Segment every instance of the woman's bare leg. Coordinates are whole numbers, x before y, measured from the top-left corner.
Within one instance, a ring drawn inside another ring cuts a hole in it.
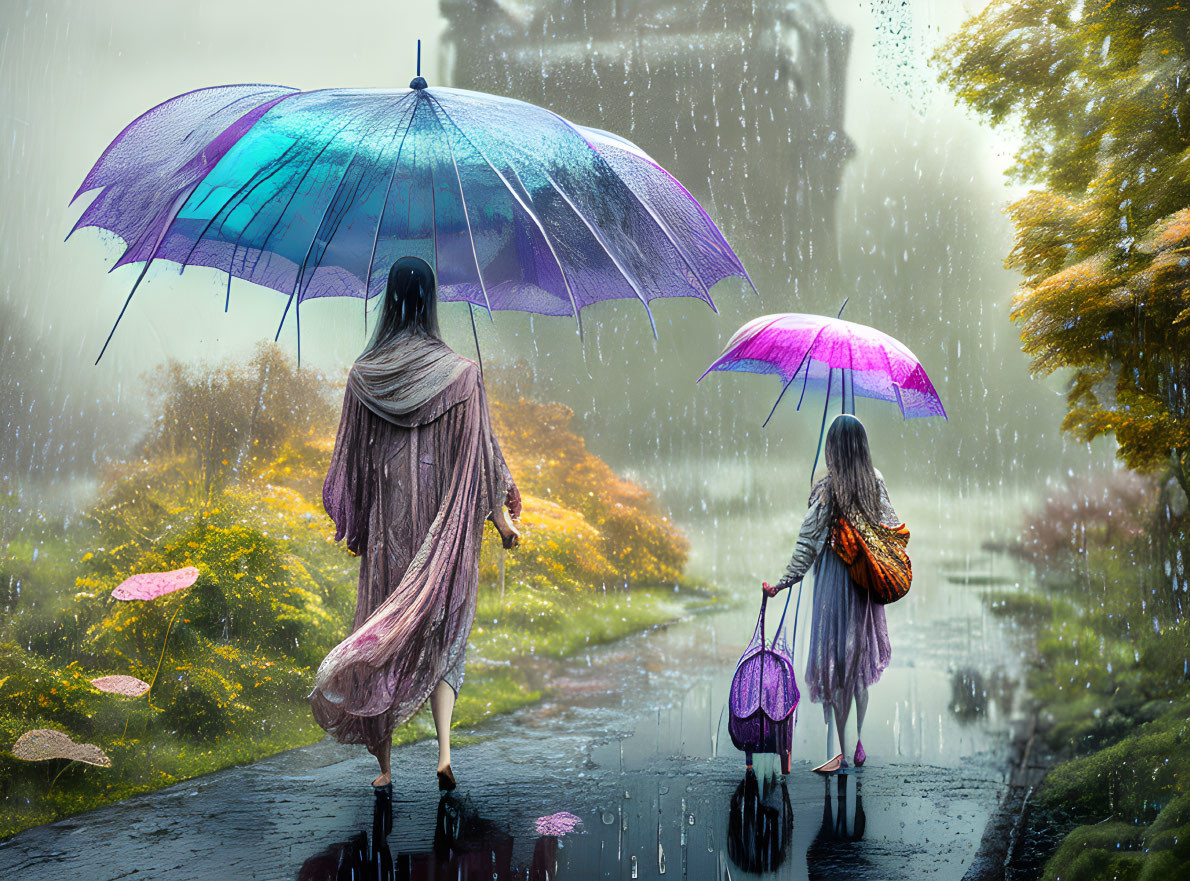
[[[835,738],[834,731],[834,717],[831,705],[828,701],[822,704],[826,721],[826,744],[827,748],[826,753],[826,758],[828,761],[836,755],[833,749],[833,743]]]
[[[850,709],[849,703],[842,709],[839,702],[835,702],[834,706],[835,724],[837,728],[837,732],[839,747],[839,752],[845,757],[847,753],[845,742],[845,730]]]
[[[430,702],[438,739],[439,751],[438,771],[443,771],[451,765],[450,744],[450,733],[451,721],[455,699],[454,690],[444,681],[440,681],[431,696]]]
[[[374,779],[373,786],[383,786],[391,782],[391,735],[376,747],[368,747],[370,753],[376,757],[381,771],[380,775]]]
[[[868,690],[866,686],[860,686],[856,694],[857,732],[857,741],[862,739],[862,729],[868,705]]]

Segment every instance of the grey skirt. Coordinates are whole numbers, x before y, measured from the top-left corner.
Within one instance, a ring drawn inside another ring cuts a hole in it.
[[[815,562],[813,606],[806,677],[811,702],[829,703],[841,709],[848,708],[858,692],[877,681],[890,662],[891,652],[884,606],[870,599],[867,593],[853,581],[840,557],[827,544]]]

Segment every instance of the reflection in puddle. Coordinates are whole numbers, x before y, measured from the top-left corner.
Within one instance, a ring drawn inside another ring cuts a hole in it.
[[[964,666],[955,671],[951,678],[952,697],[950,708],[956,719],[965,725],[984,717],[993,709],[998,712],[1000,718],[1010,718],[1015,704],[1015,691],[1019,684],[998,667],[994,669],[986,676],[976,667]]]
[[[376,796],[370,839],[367,831],[360,831],[347,840],[334,844],[306,860],[298,874],[299,881],[437,881],[447,879],[454,881],[552,881],[556,877],[558,837],[542,836],[535,841],[532,862],[527,871],[513,866],[514,838],[477,813],[467,799],[448,794],[439,801],[431,850],[425,852],[392,854],[388,842],[393,813],[391,796]]]
[[[775,870],[784,861],[792,835],[794,817],[788,789],[783,778],[766,778],[762,783],[750,769],[731,797],[727,841],[728,855],[734,864],[747,872],[758,873]]]
[[[855,843],[863,840],[866,829],[866,817],[862,800],[862,780],[860,774],[839,776],[825,779],[822,822],[819,831],[806,853],[808,878],[834,878],[843,868],[861,877],[866,874],[863,870],[867,865],[863,850],[855,847]],[[849,798],[849,788],[854,789]]]

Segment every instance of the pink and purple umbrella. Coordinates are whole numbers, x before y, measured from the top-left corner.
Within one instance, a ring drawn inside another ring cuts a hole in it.
[[[854,397],[858,396],[897,404],[904,417],[946,416],[942,401],[917,357],[902,342],[874,328],[838,318],[802,313],[780,313],[760,317],[745,324],[731,338],[721,355],[699,379],[714,371],[737,371],[775,375],[782,383],[782,390],[764,424],[768,423],[788,388],[800,385],[798,410],[809,388],[826,390],[823,424],[832,394],[841,397],[842,411],[854,413]]]

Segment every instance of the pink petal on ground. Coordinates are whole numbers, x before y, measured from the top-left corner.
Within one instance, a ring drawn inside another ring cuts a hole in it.
[[[536,830],[538,834],[558,837],[571,832],[582,823],[581,818],[571,813],[565,811],[538,818],[536,822]]]
[[[101,691],[134,698],[144,695],[150,688],[149,684],[135,677],[124,675],[112,675],[91,680],[92,685]]]
[[[51,759],[62,758],[103,767],[111,767],[111,759],[95,744],[77,743],[64,733],[48,729],[35,729],[22,734],[13,746],[11,751],[14,756],[25,761],[43,761]]]
[[[199,576],[199,570],[192,566],[166,572],[137,574],[130,577],[121,583],[112,593],[112,597],[118,600],[152,600],[162,596],[193,585]]]

